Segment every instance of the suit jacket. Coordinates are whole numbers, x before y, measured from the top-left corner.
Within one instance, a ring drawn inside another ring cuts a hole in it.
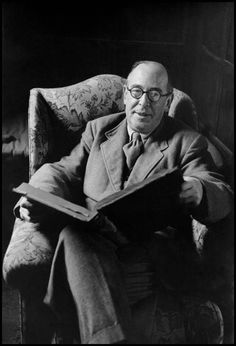
[[[44,164],[31,178],[30,183],[34,186],[81,204],[92,210],[95,203],[110,194],[120,190],[124,187],[124,174],[126,162],[123,147],[128,140],[127,125],[124,112],[102,117],[88,122],[80,142],[69,155],[62,158],[59,162]],[[196,177],[202,182],[206,201],[207,209],[201,216],[196,208],[196,216],[202,223],[214,222],[225,217],[230,212],[232,203],[232,192],[229,186],[224,182],[223,177],[219,174],[207,149],[207,143],[204,137],[181,122],[168,116],[164,116],[160,125],[147,139],[144,152],[137,160],[128,178],[127,185],[139,182],[155,173],[177,166],[181,169],[183,175]]]

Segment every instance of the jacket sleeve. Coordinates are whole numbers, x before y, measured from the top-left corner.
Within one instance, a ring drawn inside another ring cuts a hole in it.
[[[200,180],[203,186],[203,200],[199,208],[197,207],[193,212],[192,216],[202,223],[208,224],[219,221],[227,216],[231,211],[233,203],[233,192],[230,186],[224,181],[224,177],[218,172],[211,156],[207,149],[207,143],[205,139],[202,135],[198,135],[190,144],[183,157],[181,164],[183,175],[194,177]]]
[[[29,183],[33,186],[54,194],[73,202],[79,202],[83,196],[83,180],[87,161],[93,140],[93,136],[90,122],[88,122],[85,130],[82,135],[80,143],[74,148],[68,156],[64,156],[60,161],[53,163],[47,163],[40,167],[30,179]],[[14,212],[16,216],[19,216],[19,205],[21,200],[20,199],[14,208]]]

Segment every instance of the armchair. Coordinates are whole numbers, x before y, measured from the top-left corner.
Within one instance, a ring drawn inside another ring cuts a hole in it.
[[[43,163],[56,161],[69,152],[79,141],[86,124],[89,120],[124,110],[123,97],[123,87],[124,79],[116,75],[99,75],[79,83],[65,87],[51,89],[35,88],[30,91],[28,118],[29,148],[29,178]],[[42,299],[45,293],[51,263],[58,235],[57,231],[49,233],[38,224],[29,223],[16,218],[12,236],[3,261],[3,276],[8,284],[18,289],[21,293],[22,311],[23,343],[50,343],[54,334],[53,343],[68,343],[69,334],[63,334],[63,339],[59,338],[61,332],[53,315],[42,303]],[[178,89],[174,89],[173,96],[168,115],[178,118],[194,128],[199,129],[198,117],[193,103],[190,97]],[[205,299],[205,303],[202,313],[205,308],[205,313],[215,311],[217,323],[208,329],[212,343],[222,343],[223,334],[222,317],[219,308],[214,304]],[[200,254],[204,254],[204,242],[209,230],[205,226],[193,220],[193,237]],[[221,152],[209,141],[209,149],[219,169],[224,167],[224,158]],[[192,306],[191,311],[199,310],[199,306],[203,306],[201,298],[186,300],[186,306]],[[150,302],[135,314],[142,316],[138,319],[144,323],[145,319],[142,315],[152,305]],[[178,331],[175,338],[171,343],[178,343]],[[152,343],[158,343],[152,335]]]

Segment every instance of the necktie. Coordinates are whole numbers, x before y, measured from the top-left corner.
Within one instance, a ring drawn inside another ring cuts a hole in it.
[[[133,167],[138,157],[142,152],[143,148],[143,144],[142,142],[141,135],[137,132],[133,132],[132,134],[131,141],[128,143],[124,145],[123,150],[126,156],[126,160],[128,168],[131,170]]]

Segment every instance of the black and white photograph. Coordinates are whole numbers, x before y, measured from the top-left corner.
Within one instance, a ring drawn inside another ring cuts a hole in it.
[[[169,1],[79,2],[2,0],[2,344],[234,344],[234,2]]]

